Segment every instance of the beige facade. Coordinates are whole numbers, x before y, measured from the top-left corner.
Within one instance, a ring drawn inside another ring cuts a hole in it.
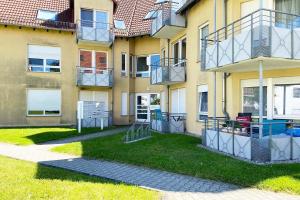
[[[121,115],[121,99],[122,93],[149,93],[151,92],[160,93],[162,87],[156,86],[151,86],[149,78],[137,78],[130,76],[130,55],[137,56],[146,56],[160,53],[159,46],[159,40],[146,36],[127,38],[129,37],[117,37],[112,45],[108,45],[94,41],[78,41],[78,36],[76,32],[60,30],[50,30],[34,28],[19,27],[12,25],[0,25],[0,32],[1,56],[0,68],[2,72],[0,76],[0,87],[2,91],[0,98],[0,126],[29,126],[62,125],[75,125],[77,122],[76,116],[77,108],[77,103],[84,94],[88,94],[88,99],[90,95],[101,94],[107,94],[108,98],[108,110],[113,112],[113,123],[118,125],[123,124],[128,124],[134,122],[134,116],[126,115]],[[107,68],[113,69],[113,87],[105,87],[89,85],[78,85],[78,67],[80,67],[81,60],[80,51],[97,52],[104,52],[107,56]],[[56,90],[61,90],[61,106],[60,114],[55,116],[29,116],[28,111],[27,92],[29,89]],[[29,62],[29,45],[36,45],[50,47],[58,47],[60,50],[60,72],[33,72],[28,70]],[[99,1],[85,0],[74,1],[74,21],[78,23],[77,32],[80,27],[80,15],[81,9],[88,9],[96,11],[103,11],[108,13],[109,26],[113,25],[113,16],[114,4],[112,0]],[[121,54],[126,52],[126,72],[125,76],[121,76]],[[128,111],[130,105],[129,96],[128,94]]]

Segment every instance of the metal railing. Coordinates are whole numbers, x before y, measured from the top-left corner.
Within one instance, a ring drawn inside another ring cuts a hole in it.
[[[256,122],[238,121],[228,120],[221,118],[214,119],[212,118],[204,119],[204,129],[202,137],[203,146],[228,154],[245,159],[257,162],[274,162],[279,161],[300,160],[300,124],[287,120],[266,120],[262,123]],[[263,137],[259,137],[259,130],[261,126],[263,133]]]
[[[146,122],[146,120],[143,122],[135,123],[130,127],[125,136],[123,140],[124,140],[124,143],[131,143],[146,139],[150,138],[152,135],[151,131],[150,130],[150,124]]]
[[[158,62],[151,65],[151,75],[150,73],[151,79],[151,84],[156,85],[167,85],[185,82],[186,80],[186,62],[188,62],[184,59],[165,58],[163,59],[162,59]]]
[[[93,68],[81,67],[77,67],[77,85],[80,86],[93,86],[108,87],[112,87],[113,85],[113,69],[101,69]]]
[[[152,111],[151,114],[151,129],[162,133],[185,133],[186,129],[186,113],[171,113],[165,112],[159,113],[155,111]]]
[[[268,9],[260,9],[236,21],[223,28],[222,28],[202,39],[202,50],[201,61],[203,71],[216,68],[263,56],[264,57],[268,57],[292,59],[300,59],[300,16]]]
[[[156,34],[158,32],[165,26],[169,26],[186,27],[186,21],[185,17],[179,14],[176,14],[176,12],[182,5],[175,2],[169,1],[166,2],[161,4],[153,14],[154,18],[152,21],[151,28],[151,34],[152,36]]]
[[[114,28],[112,24],[99,22],[96,21],[80,20],[78,21],[77,22],[77,39],[80,40],[90,41],[97,42],[109,45],[113,42],[115,37],[114,34]]]

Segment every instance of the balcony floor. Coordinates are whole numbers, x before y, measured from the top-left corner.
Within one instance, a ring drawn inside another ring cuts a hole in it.
[[[164,25],[164,26],[160,28],[157,32],[155,32],[152,36],[156,38],[161,38],[168,39],[173,37],[185,29],[185,27],[178,26],[174,26]]]
[[[208,71],[225,72],[231,73],[234,72],[251,72],[258,71],[259,69],[259,62],[263,60],[263,70],[283,70],[287,69],[300,68],[300,60],[295,60],[279,58],[275,58],[259,57],[260,58],[251,59],[244,61],[219,67],[209,69]]]

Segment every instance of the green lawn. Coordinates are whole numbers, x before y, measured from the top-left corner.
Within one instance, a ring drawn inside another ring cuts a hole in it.
[[[79,143],[74,143],[55,148],[54,151],[84,156],[86,157],[111,160],[149,167],[198,177],[222,181],[242,186],[247,186],[270,190],[287,192],[296,194],[300,194],[300,164],[286,164],[263,166],[254,165],[225,156],[208,151],[196,146],[200,143],[200,139],[194,137],[183,135],[168,135],[154,134],[153,138],[135,143],[125,144],[121,141],[124,133],[116,135],[87,141]]]
[[[138,199],[136,200],[145,199],[159,199],[159,194],[156,192],[147,190],[134,186],[117,183],[98,178],[88,176],[60,169],[47,167],[28,162],[16,160],[0,156],[0,199],[3,200],[23,199],[21,200],[32,199],[51,199],[55,200],[76,199],[85,199],[94,200],[103,199],[108,200],[112,199],[119,200]]]
[[[17,145],[25,145],[36,144],[45,142],[53,140],[61,139],[69,137],[77,136],[90,133],[101,132],[101,128],[87,128],[83,129],[81,133],[79,134],[76,129],[72,128],[1,128],[0,131],[0,142],[16,144]],[[115,128],[113,127],[112,127],[108,129]]]

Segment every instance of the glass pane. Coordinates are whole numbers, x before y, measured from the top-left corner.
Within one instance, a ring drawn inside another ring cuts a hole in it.
[[[93,27],[93,10],[83,9],[81,9],[81,25],[84,27]]]
[[[122,59],[121,57],[122,61],[122,71],[125,71],[126,69],[126,54],[122,54]]]
[[[140,119],[144,119],[145,121],[148,117],[148,115],[146,114],[137,114],[137,118]]]
[[[300,102],[299,93],[300,85],[293,85],[289,86],[286,86],[286,103],[285,114],[288,116],[295,116],[295,115],[299,116],[300,114]]]
[[[151,94],[150,97],[150,105],[160,105],[160,95],[155,94]]]
[[[50,66],[60,66],[60,61],[58,60],[51,59],[47,59],[46,62],[47,65]]]
[[[29,58],[29,65],[34,65],[43,66],[43,59],[33,58]]]
[[[137,72],[148,72],[149,70],[149,66],[147,64],[147,57],[138,57],[137,60]]]
[[[104,52],[96,52],[96,68],[99,69],[103,70],[107,69],[107,54]]]
[[[284,113],[284,86],[275,86],[274,89],[274,115],[283,115]]]
[[[92,52],[90,51],[86,51],[80,50],[80,66],[83,67],[91,68],[92,66]]]
[[[208,92],[202,92],[200,95],[200,101],[201,103],[200,108],[200,112],[208,112]]]
[[[60,111],[58,110],[46,110],[45,113],[47,115],[59,115],[60,113]]]
[[[44,113],[44,111],[40,110],[29,110],[28,113],[28,115],[43,115]]]
[[[101,29],[109,30],[108,29],[108,17],[106,12],[96,11],[96,28]]]
[[[244,93],[243,112],[248,113],[252,113],[253,116],[258,116],[259,114],[259,87],[246,87],[248,88],[243,88]],[[263,94],[264,98],[263,105],[264,109],[263,114],[265,117],[267,114],[267,87],[264,87],[263,90]]]

